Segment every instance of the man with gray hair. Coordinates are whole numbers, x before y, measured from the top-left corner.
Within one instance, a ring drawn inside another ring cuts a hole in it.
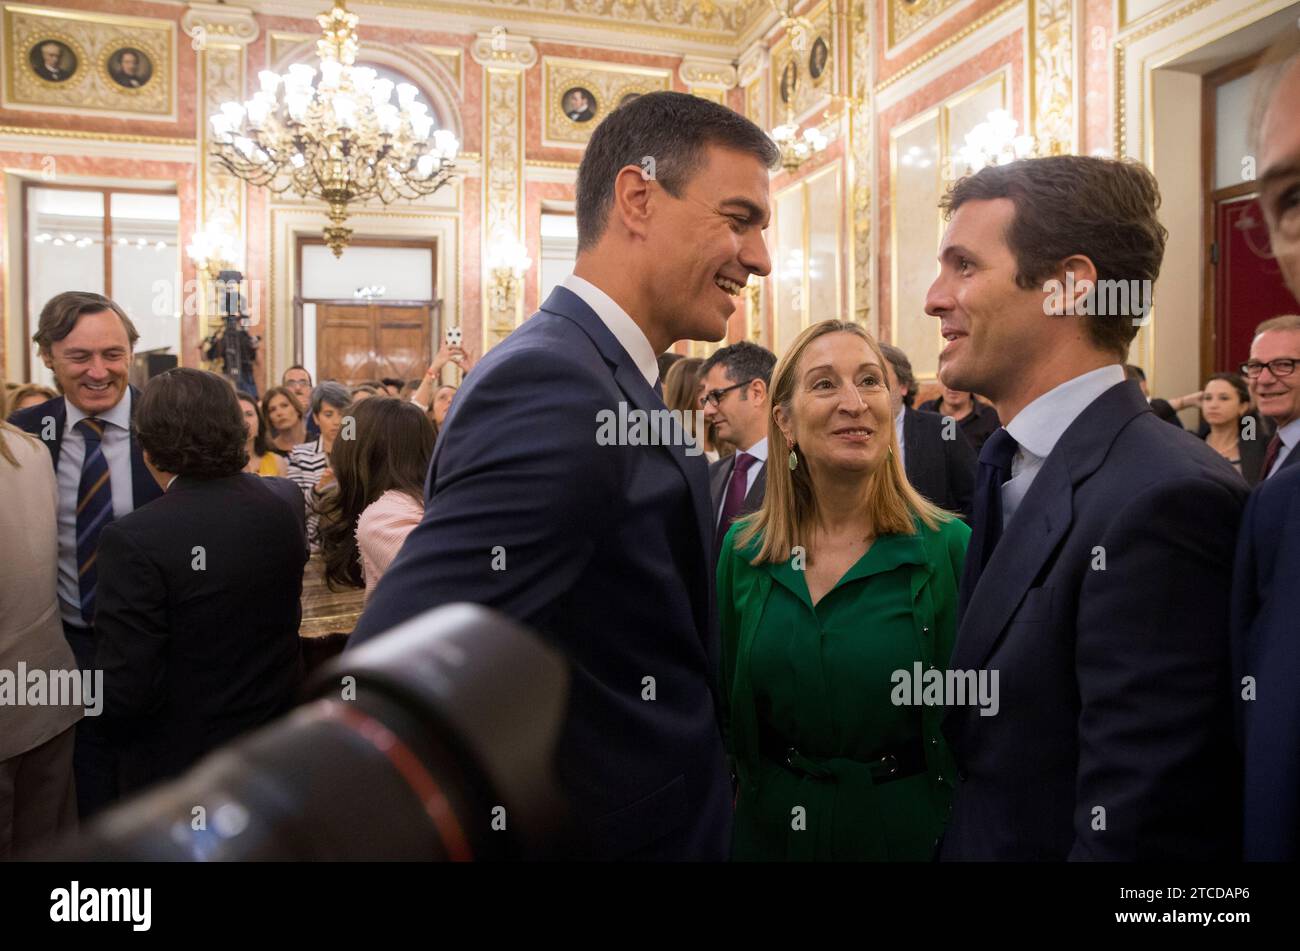
[[[1296,636],[1300,607],[1300,468],[1294,448],[1300,427],[1300,316],[1291,315],[1264,322],[1258,329],[1245,370],[1261,411],[1279,423],[1265,477],[1248,502],[1240,531],[1234,575],[1232,636],[1234,679],[1232,686],[1245,770],[1243,852],[1246,860],[1293,861],[1300,857],[1300,640]],[[1259,199],[1270,234],[1272,251],[1291,292],[1300,298],[1300,122],[1300,24],[1294,24],[1265,56],[1256,72],[1261,79],[1255,111],[1255,149],[1259,172]]]

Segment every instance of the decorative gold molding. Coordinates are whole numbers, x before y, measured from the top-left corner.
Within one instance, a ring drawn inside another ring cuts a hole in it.
[[[756,23],[766,18],[772,12],[768,0],[736,0],[724,3],[713,0],[482,0],[478,2],[463,0],[367,0],[367,5],[390,8],[411,9],[476,17],[489,16],[502,23],[524,21],[588,27],[596,30],[731,47]]]
[[[867,0],[855,0],[849,12],[849,82],[850,105],[847,114],[849,151],[847,190],[850,197],[849,221],[852,250],[848,258],[851,268],[848,311],[852,319],[868,327],[873,308],[872,173],[872,157],[876,151],[873,129],[875,115],[874,98],[870,87],[872,56]]]
[[[418,48],[429,54],[439,65],[445,68],[453,79],[458,92],[463,92],[464,82],[464,50],[458,47],[451,47],[427,45]]]
[[[533,159],[529,159],[527,162],[528,167],[549,168],[575,171],[579,168],[580,162],[570,162]]]
[[[43,137],[130,143],[166,146],[182,146],[195,147],[198,141],[192,138],[166,137],[72,130],[42,129],[6,125],[0,127],[0,135],[28,135],[36,137]]]
[[[887,47],[892,48],[902,41],[923,30],[927,25],[962,0],[887,0]]]
[[[1076,151],[1074,26],[1075,0],[1028,0],[1029,25],[1026,31],[1030,69],[1028,120],[1029,130],[1037,139],[1041,152],[1048,155],[1071,154]]]
[[[542,105],[542,126],[543,145],[576,148],[584,147],[594,129],[609,111],[615,108],[625,95],[672,89],[672,73],[669,69],[594,62],[587,60],[547,56],[543,58]],[[591,118],[581,122],[571,120],[564,110],[563,101],[565,92],[574,86],[586,89],[595,100]]]
[[[3,14],[7,66],[4,77],[4,106],[24,111],[56,111],[67,114],[120,117],[156,121],[176,120],[176,25],[169,20],[14,5],[4,5]],[[34,43],[49,39],[65,45],[77,59],[74,67],[61,81],[46,80],[28,66],[28,57]],[[114,81],[106,65],[115,52],[127,47],[140,51],[150,69],[146,83],[136,88],[127,88]]]
[[[682,82],[688,86],[705,89],[728,90],[734,87],[737,81],[737,71],[734,65],[724,61],[685,56],[680,64],[678,72]]]
[[[1022,6],[1025,0],[1006,0],[1004,2],[937,45],[885,79],[876,84],[874,91],[877,95],[902,79],[963,41],[970,36],[1001,17],[1011,10]]]
[[[1144,21],[1143,25],[1114,40],[1114,70],[1113,74],[1114,90],[1114,156],[1119,157],[1126,155],[1127,135],[1127,116],[1126,69],[1127,49],[1130,45],[1179,21],[1219,1],[1217,0],[1192,0],[1188,4],[1154,20]]]
[[[480,293],[482,320],[482,353],[486,352],[512,332],[522,319],[522,294],[515,294],[508,307],[499,309],[490,291],[491,249],[495,242],[507,238],[524,241],[524,143],[525,115],[524,70],[512,66],[484,66],[483,134],[484,149],[480,245]]]

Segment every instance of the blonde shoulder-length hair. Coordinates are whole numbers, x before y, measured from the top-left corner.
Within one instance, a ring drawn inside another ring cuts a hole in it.
[[[768,470],[764,502],[755,513],[742,520],[734,541],[737,552],[760,540],[759,550],[750,564],[777,563],[790,559],[795,545],[807,544],[817,513],[817,502],[807,467],[799,450],[794,450],[801,464],[792,471],[786,462],[792,450],[776,421],[777,406],[790,419],[800,360],[812,341],[831,333],[850,333],[866,342],[884,373],[885,359],[874,337],[856,323],[828,319],[804,329],[781,358],[773,370],[768,435]],[[868,480],[863,506],[877,534],[915,534],[917,519],[933,530],[956,516],[930,503],[909,484],[898,451],[896,432],[892,422],[886,429],[890,451]]]

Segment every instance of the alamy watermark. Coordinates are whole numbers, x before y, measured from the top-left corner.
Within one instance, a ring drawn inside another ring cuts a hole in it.
[[[704,448],[698,435],[704,432],[704,411],[685,411],[665,409],[645,410],[630,406],[624,401],[620,401],[617,411],[605,408],[596,413],[596,441],[598,445],[638,446],[683,445],[688,456],[702,455]]]
[[[1000,708],[998,682],[1000,673],[996,670],[941,670],[936,668],[924,669],[922,662],[916,661],[911,670],[897,669],[891,674],[891,702],[897,706],[978,706],[980,716],[995,716]]]
[[[1151,280],[1115,280],[1105,279],[1095,282],[1085,279],[1076,281],[1074,273],[1067,270],[1064,283],[1054,278],[1043,284],[1042,290],[1045,295],[1044,312],[1050,316],[1110,316],[1130,318],[1134,326],[1144,326],[1150,320],[1153,286]]]
[[[16,670],[0,669],[0,707],[13,706],[82,706],[86,716],[99,716],[103,708],[103,670],[84,671],[76,669],[41,670],[28,668],[25,662],[19,661]]]

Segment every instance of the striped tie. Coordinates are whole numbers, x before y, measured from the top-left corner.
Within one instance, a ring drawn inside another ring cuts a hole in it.
[[[112,500],[109,467],[103,452],[102,441],[105,423],[97,418],[85,418],[76,423],[74,428],[82,435],[85,446],[76,511],[77,557],[81,614],[88,627],[93,624],[97,574],[96,561],[99,536],[103,526],[113,519]]]

